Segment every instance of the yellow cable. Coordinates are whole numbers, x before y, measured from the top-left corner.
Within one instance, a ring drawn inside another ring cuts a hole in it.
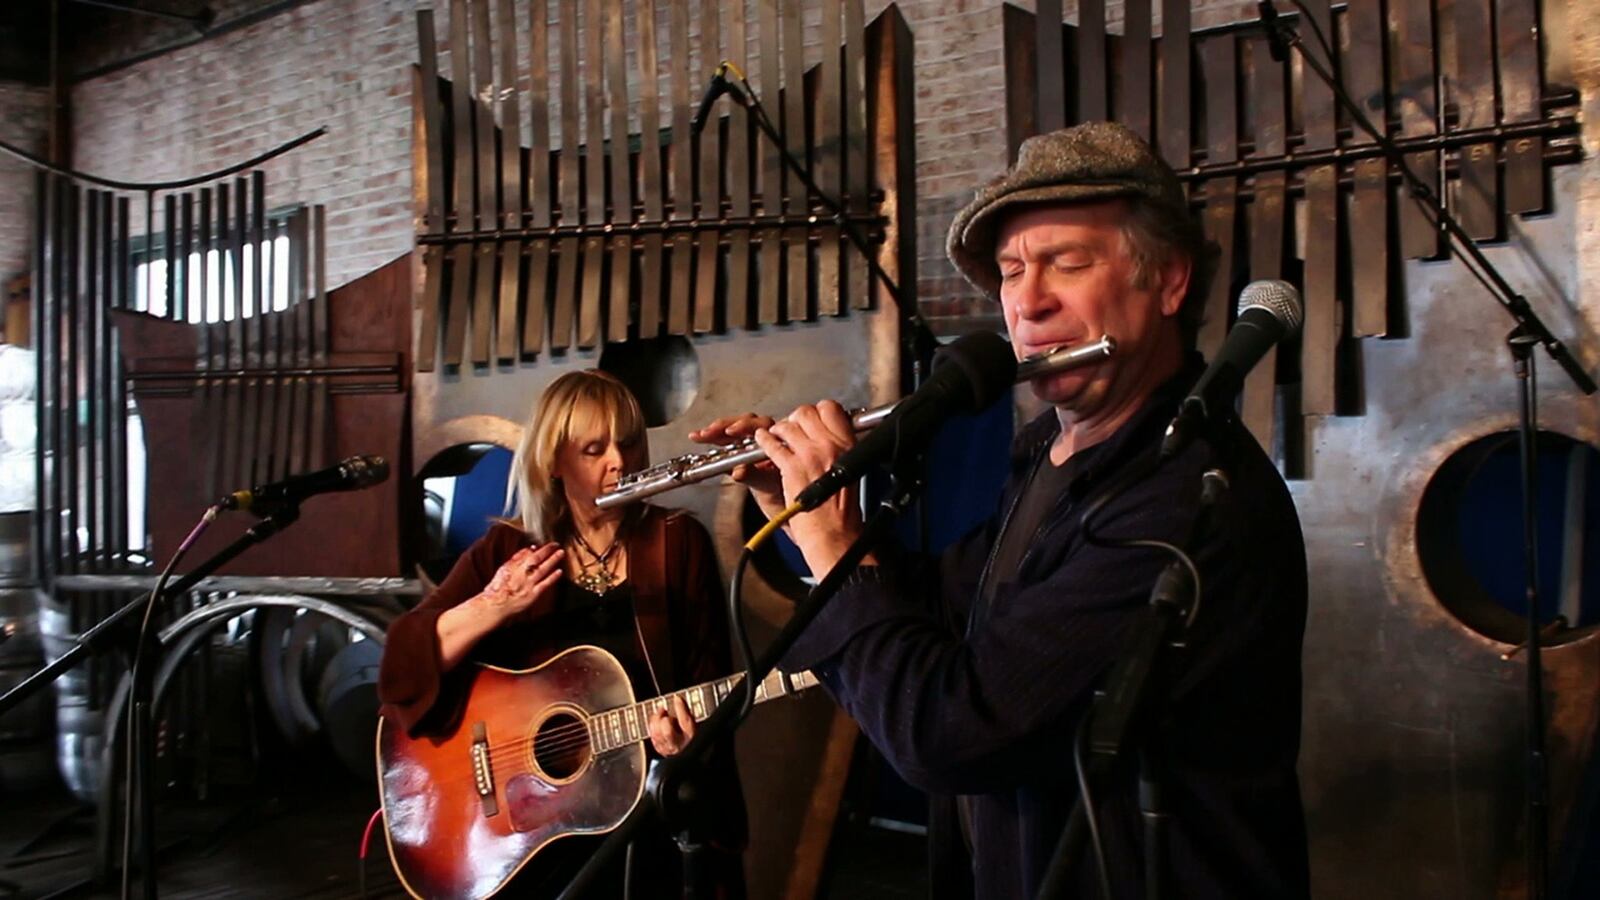
[[[798,502],[786,508],[773,518],[750,538],[745,545],[746,549],[752,552],[767,540],[791,518],[803,510]]]
[[[727,71],[732,71],[742,83],[747,81],[745,74],[735,63],[730,60],[723,60],[718,68]]]

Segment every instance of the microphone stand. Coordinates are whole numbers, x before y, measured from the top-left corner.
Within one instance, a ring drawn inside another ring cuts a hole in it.
[[[82,634],[66,652],[0,696],[0,717],[27,697],[55,680],[86,656],[123,645],[139,661],[130,672],[130,726],[133,735],[127,776],[136,786],[143,895],[148,900],[157,898],[154,792],[153,674],[159,666],[160,645],[151,635],[145,647],[138,647],[136,637],[122,633],[128,628],[138,628],[134,616],[165,597],[182,594],[251,547],[262,542],[299,518],[299,504],[289,503],[277,507],[229,545],[156,596],[154,590],[131,601]],[[126,897],[129,875],[125,861],[123,874],[124,892]]]
[[[1536,566],[1536,413],[1533,344],[1541,344],[1584,394],[1594,394],[1597,385],[1488,259],[1452,215],[1442,205],[1432,188],[1411,172],[1398,148],[1376,129],[1317,55],[1308,51],[1296,30],[1288,28],[1276,15],[1264,15],[1271,7],[1270,0],[1263,0],[1263,23],[1271,33],[1297,50],[1307,67],[1330,88],[1351,119],[1372,137],[1390,163],[1397,167],[1415,200],[1470,261],[1469,270],[1513,318],[1515,326],[1506,338],[1519,388],[1519,447],[1522,488],[1522,522],[1527,612],[1527,731],[1528,827],[1527,860],[1530,900],[1543,900],[1548,891],[1548,785],[1542,695],[1542,640]],[[1299,0],[1292,0],[1316,34],[1331,64],[1333,53],[1324,34]]]
[[[863,529],[838,562],[796,606],[792,616],[741,679],[738,689],[730,692],[697,728],[694,736],[679,754],[661,759],[653,767],[641,800],[609,835],[558,896],[558,900],[582,900],[607,864],[625,847],[648,820],[659,817],[675,835],[685,855],[685,897],[697,887],[690,878],[703,874],[698,854],[701,845],[693,828],[700,795],[693,777],[703,769],[709,749],[730,737],[744,719],[746,699],[773,669],[854,570],[868,551],[887,535],[894,520],[914,501],[922,483],[898,470],[893,485]]]
[[[841,203],[818,187],[805,165],[792,154],[743,73],[732,62],[724,61],[718,68],[707,96],[712,101],[718,93],[725,93],[750,113],[754,122],[789,169],[813,196],[819,200],[866,262],[872,276],[878,280],[894,301],[905,333],[903,340],[913,367],[913,389],[922,383],[929,362],[939,343],[913,303],[907,299],[899,286],[881,267],[865,236],[848,216]],[[710,103],[704,103],[693,124],[697,133],[703,128]],[[738,85],[726,79],[729,70],[738,78]]]
[[[1180,548],[1170,548],[1180,555],[1160,572],[1146,606],[1131,625],[1129,638],[1075,734],[1074,762],[1080,788],[1036,897],[1040,900],[1056,900],[1070,896],[1072,875],[1086,838],[1093,838],[1103,899],[1111,900],[1111,888],[1090,800],[1099,787],[1106,786],[1121,766],[1132,737],[1146,730],[1155,700],[1165,697],[1164,650],[1179,647],[1198,610],[1199,586],[1191,562]],[[1165,805],[1162,761],[1152,742],[1141,740],[1139,750],[1139,798],[1143,831],[1145,894],[1146,900],[1160,900],[1170,894],[1167,858],[1169,814]],[[1185,544],[1190,544],[1203,533],[1212,508],[1228,487],[1226,474],[1216,467],[1204,472],[1199,509]],[[1105,503],[1164,463],[1166,457],[1157,454],[1109,487],[1083,515],[1086,523]],[[1080,755],[1085,746],[1094,758],[1085,768]]]

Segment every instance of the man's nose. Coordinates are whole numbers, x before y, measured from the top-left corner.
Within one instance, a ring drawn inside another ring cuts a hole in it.
[[[1025,268],[1008,293],[1019,318],[1033,320],[1045,317],[1055,309],[1058,303],[1042,276],[1042,267],[1029,265]]]

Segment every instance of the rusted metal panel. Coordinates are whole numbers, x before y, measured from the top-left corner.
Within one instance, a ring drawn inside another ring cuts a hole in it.
[[[1393,11],[1399,20],[1399,45],[1394,93],[1400,120],[1400,134],[1407,137],[1429,136],[1438,132],[1439,100],[1436,89],[1432,10],[1430,3],[1402,3]],[[1430,258],[1439,255],[1439,233],[1418,202],[1410,199],[1410,188],[1406,187],[1407,200],[1399,205],[1401,251],[1406,258]],[[1407,154],[1406,163],[1416,175],[1436,196],[1440,196],[1438,154],[1433,152]]]
[[[806,117],[804,78],[805,64],[804,39],[801,23],[800,0],[790,0],[783,4],[781,17],[782,39],[781,55],[784,81],[782,130],[788,155],[804,165],[809,157],[805,125]],[[790,322],[804,321],[810,316],[809,274],[810,260],[809,229],[803,226],[785,228],[785,317]],[[784,212],[793,219],[808,215],[812,206],[808,190],[797,178],[786,178],[787,192]]]
[[[1338,289],[1340,200],[1337,171],[1331,164],[1312,167],[1304,172],[1305,231],[1303,286],[1304,319],[1301,347],[1301,413],[1308,415],[1330,415],[1335,411],[1336,355],[1340,326]],[[1331,89],[1309,73],[1302,81],[1301,114],[1305,149],[1322,150],[1335,146],[1337,138],[1334,98]],[[1305,7],[1323,34],[1333,34],[1329,0],[1305,0]],[[1327,71],[1336,72],[1335,61],[1329,58],[1319,42],[1309,40],[1304,47]]]
[[[1162,34],[1159,53],[1161,64],[1159,116],[1159,149],[1163,158],[1176,169],[1188,168],[1191,160],[1191,67],[1190,12],[1188,0],[1162,0]]]
[[[1489,0],[1452,0],[1456,46],[1452,93],[1457,110],[1459,126],[1463,128],[1485,128],[1496,124],[1496,87],[1492,17]],[[1464,146],[1459,152],[1459,177],[1455,184],[1455,215],[1466,233],[1476,240],[1490,240],[1499,235],[1499,191],[1496,146],[1492,141]]]
[[[578,32],[578,0],[559,0],[560,18],[558,24],[561,149],[559,153],[560,225],[568,226],[581,224],[580,166],[579,95],[580,76],[577,62]],[[557,271],[551,323],[550,346],[553,350],[564,350],[572,344],[576,300],[578,291],[579,241],[578,237],[561,237],[557,244]]]
[[[1356,160],[1353,166],[1353,185],[1350,212],[1351,329],[1354,337],[1380,336],[1388,333],[1388,297],[1390,278],[1390,229],[1388,163],[1381,157]],[[1343,56],[1346,88],[1381,134],[1387,135],[1387,93],[1385,81],[1385,22],[1381,0],[1351,0],[1346,15],[1349,45]],[[1354,127],[1348,146],[1370,145],[1373,139],[1360,127]]]
[[[535,0],[530,4],[529,53],[530,148],[528,159],[528,186],[532,229],[548,229],[553,221],[555,200],[552,177],[552,162],[550,149],[548,0]],[[544,350],[550,301],[550,240],[540,239],[531,242],[528,261],[527,298],[524,306],[520,355],[524,358],[533,356]]]
[[[1502,119],[1507,124],[1532,122],[1540,119],[1543,88],[1540,55],[1539,13],[1534,0],[1497,0],[1496,12]],[[1523,213],[1542,211],[1546,207],[1543,140],[1537,136],[1513,139],[1505,144],[1505,205],[1510,212]]]
[[[583,90],[585,131],[584,150],[584,206],[582,222],[587,226],[597,226],[605,223],[607,200],[605,182],[606,164],[604,131],[604,32],[601,23],[604,17],[601,0],[586,0],[584,36],[585,49]],[[589,231],[582,240],[583,251],[581,300],[579,310],[578,347],[587,349],[597,346],[602,341],[602,290],[605,284],[604,259],[604,241],[598,228]]]
[[[759,265],[758,318],[761,324],[776,324],[780,319],[782,282],[781,277],[782,256],[780,234],[776,227],[765,227],[756,235],[760,245]],[[760,57],[760,93],[775,103],[780,95],[781,54],[766,50],[779,47],[779,0],[756,0],[758,12],[759,44],[763,51]],[[775,216],[783,213],[783,193],[786,173],[777,148],[765,140],[759,140],[761,177],[760,210],[763,216]],[[781,122],[781,114],[774,122]]]
[[[616,229],[610,241],[608,296],[605,339],[609,342],[628,341],[632,287],[633,240],[626,226],[634,220],[629,143],[627,77],[624,26],[621,2],[607,3],[604,15],[605,43],[614,50],[607,56],[606,75],[606,104],[609,110],[611,135],[608,147],[610,182],[610,222]]]
[[[512,0],[496,0],[496,17],[499,36],[499,74],[495,96],[500,115],[500,223],[502,228],[513,231],[523,228],[526,218],[521,140],[520,99],[517,90],[517,42]],[[522,285],[521,281],[525,244],[517,240],[502,243],[500,253],[499,295],[494,327],[495,359],[502,364],[512,363],[518,358],[519,318],[518,314]]]
[[[1219,251],[1218,269],[1211,283],[1198,340],[1198,349],[1212,359],[1228,331],[1232,309],[1233,264],[1237,216],[1238,178],[1225,176],[1209,179],[1204,184],[1205,202],[1202,223],[1207,238],[1217,244]],[[1239,119],[1237,105],[1238,64],[1236,38],[1229,33],[1203,42],[1199,48],[1206,103],[1207,160],[1217,164],[1238,160]]]
[[[833,198],[843,197],[839,109],[840,55],[831,48],[839,48],[842,41],[841,0],[821,0],[822,20],[818,35],[824,52],[816,70],[816,102],[812,107],[816,118],[812,131],[815,135],[814,176],[822,193]],[[816,275],[815,289],[818,315],[837,315],[841,313],[839,272],[840,228],[825,226],[817,230]]]
[[[1152,140],[1152,20],[1150,0],[1127,0],[1124,4],[1124,31],[1121,44],[1120,77],[1121,101],[1117,118],[1147,142]]]
[[[720,117],[713,113],[695,138],[698,149],[697,205],[699,225],[696,235],[696,279],[692,329],[697,334],[709,333],[716,328],[719,291],[718,281],[721,231],[713,225],[722,218],[722,155],[720,151]],[[712,72],[721,61],[721,35],[718,0],[701,0],[699,20],[700,31],[699,72]]]
[[[689,0],[667,0],[669,7],[669,68],[671,72],[671,99],[672,119],[669,161],[671,174],[672,208],[671,220],[686,223],[694,218],[693,195],[693,142],[691,132],[691,86],[689,74],[690,49],[689,38]],[[668,334],[683,335],[690,331],[694,269],[693,240],[687,229],[674,231],[671,239],[670,276],[667,327]]]
[[[663,173],[657,83],[657,57],[655,0],[639,0],[638,12],[639,42],[638,59],[640,94],[640,153],[639,166],[644,222],[657,223],[665,221]],[[643,236],[640,262],[639,311],[638,337],[645,339],[659,336],[663,322],[664,239],[660,232],[650,231]]]
[[[1251,210],[1250,245],[1250,276],[1252,280],[1282,278],[1286,219],[1286,172],[1275,170],[1256,175]],[[1284,92],[1285,76],[1284,65],[1271,59],[1265,40],[1252,41],[1252,100],[1255,125],[1253,156],[1279,156],[1286,150],[1287,124]],[[1241,419],[1264,449],[1273,453],[1275,432],[1276,351],[1268,351],[1246,377],[1241,400]]]
[[[1077,96],[1076,121],[1098,121],[1108,118],[1109,92],[1105,22],[1105,0],[1079,0],[1078,7],[1079,21],[1076,36],[1077,62]]]
[[[1038,0],[1035,5],[1036,15],[1034,32],[1037,85],[1034,103],[1038,133],[1047,133],[1067,125],[1063,30],[1060,26],[1063,18],[1062,0]]]

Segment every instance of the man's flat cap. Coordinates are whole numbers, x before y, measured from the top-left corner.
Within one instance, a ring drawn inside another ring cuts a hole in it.
[[[994,256],[998,228],[1004,213],[1026,206],[1066,204],[1122,197],[1141,197],[1180,217],[1188,218],[1186,198],[1176,175],[1143,140],[1125,126],[1110,122],[1090,122],[1029,138],[1020,146],[1017,161],[1011,169],[978,191],[973,201],[955,216],[947,241],[947,254],[968,280],[991,297],[997,297],[1001,280]]]

